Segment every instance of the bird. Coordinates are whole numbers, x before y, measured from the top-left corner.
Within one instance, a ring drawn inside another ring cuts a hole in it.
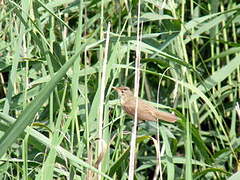
[[[177,118],[178,117],[170,113],[157,110],[156,108],[142,99],[138,97],[138,101],[137,116],[138,120],[149,121],[155,121],[162,120],[164,121],[173,123],[176,122]],[[125,86],[120,86],[122,87],[113,87],[114,90],[117,91],[118,95],[119,95],[122,107],[125,112],[132,117],[134,117],[135,113],[136,101],[137,99],[134,95],[130,88]]]

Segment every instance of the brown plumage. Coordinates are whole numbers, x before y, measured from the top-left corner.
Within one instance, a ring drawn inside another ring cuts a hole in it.
[[[169,122],[175,122],[177,119],[178,118],[174,115],[166,112],[159,111],[150,104],[146,102],[139,98],[138,99],[138,105],[137,116],[139,120],[156,121],[159,119]],[[126,87],[114,87],[114,90],[116,90],[121,98],[121,104],[125,112],[131,116],[134,117],[135,112],[136,100],[136,96],[135,98],[130,88]]]

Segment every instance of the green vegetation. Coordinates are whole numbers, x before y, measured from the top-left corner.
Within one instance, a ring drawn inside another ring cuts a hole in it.
[[[236,108],[240,95],[240,5],[237,0],[223,1],[172,1],[142,0],[138,10],[138,1],[117,0],[113,1],[86,1],[80,0],[44,1],[40,0],[32,1],[24,0],[20,1],[2,0],[0,4],[0,151],[0,179],[98,179],[128,179],[129,173],[130,145],[133,122],[132,118],[126,115],[120,107],[117,93],[113,91],[112,86],[128,86],[132,88],[139,84],[139,95],[164,111],[175,112],[180,119],[174,124],[162,122],[142,122],[138,124],[136,144],[135,179],[189,180],[194,179],[224,179],[235,180],[240,179],[239,151],[240,147],[240,110]],[[136,51],[140,49],[140,83],[134,83],[135,74]]]

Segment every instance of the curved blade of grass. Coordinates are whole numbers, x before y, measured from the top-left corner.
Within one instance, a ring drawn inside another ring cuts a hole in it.
[[[184,62],[181,58],[174,56],[162,51],[157,48],[151,45],[154,45],[152,44],[150,45],[143,42],[140,42],[141,46],[141,50],[144,52],[146,52],[150,53],[154,52],[158,53],[158,56],[165,58],[168,60],[170,60],[176,63],[177,64],[187,67],[189,69],[195,71],[193,72],[197,72],[193,66],[188,63]],[[132,45],[133,43],[135,47],[136,45],[137,41],[131,41]],[[134,50],[134,47],[131,48]]]
[[[62,67],[53,77],[45,86],[39,93],[39,95],[26,107],[18,118],[17,120],[9,129],[0,140],[0,157],[2,157],[7,150],[14,142],[21,134],[24,130],[33,120],[35,115],[44,102],[48,99],[49,96],[56,86],[58,81],[61,80],[75,60],[79,57],[80,51],[77,53],[66,63]]]
[[[240,47],[232,47],[234,48],[230,48],[225,51],[218,54],[203,61],[205,62],[205,63],[213,61],[219,58],[222,58],[232,54],[235,54],[240,52]]]
[[[231,174],[227,172],[223,169],[221,168],[208,168],[206,169],[205,169],[199,172],[196,172],[194,175],[194,179],[197,179],[195,180],[199,179],[203,179],[207,173],[208,174],[210,172],[215,173],[220,172],[226,174]]]
[[[210,76],[206,79],[205,79],[203,83],[196,88],[204,93],[208,91],[213,88],[216,84],[221,82],[225,79],[239,67],[240,63],[240,56],[237,56],[231,60],[228,64],[224,66],[220,69],[217,71],[216,71]],[[194,102],[194,101],[200,97],[199,94],[193,94],[190,98],[190,103]]]
[[[175,175],[175,173],[174,164],[172,159],[173,157],[170,145],[170,143],[167,136],[167,131],[168,131],[164,126],[160,126],[160,131],[163,141],[164,144],[166,149],[166,153],[167,157],[168,157],[166,162],[167,164],[167,179],[170,180],[170,179],[174,179]]]
[[[77,168],[81,169],[83,168],[78,166],[80,165],[93,171],[100,174],[107,179],[111,179],[111,178],[94,167],[73,154],[58,144],[54,146],[52,146],[52,141],[48,138],[31,127],[29,126],[24,129],[24,132],[30,135],[31,140],[29,140],[29,143],[35,147],[42,149],[43,152],[46,147],[50,149],[54,148],[53,149],[57,152],[57,156],[62,159],[69,159],[70,163],[74,165],[73,166]],[[0,119],[2,119],[6,121],[10,121],[11,123],[16,122],[16,121],[17,120],[10,116],[0,112]]]
[[[117,177],[121,177],[124,173],[126,170],[128,163],[129,159],[129,155],[130,147],[128,147],[120,156],[114,163],[110,168],[109,171],[109,176],[112,177],[113,177],[116,172],[117,176]],[[139,136],[141,137],[137,137],[136,142],[139,143],[143,142],[144,140],[148,140],[152,138],[149,136]]]
[[[213,155],[212,154],[209,150],[202,138],[198,129],[196,128],[191,124],[190,123],[190,128],[193,141],[195,145],[196,145],[205,161],[209,164],[213,163],[214,161]],[[186,123],[187,123],[185,119],[183,121],[179,121],[179,126],[180,128],[185,130],[186,132]],[[184,118],[183,116],[182,119]]]
[[[59,21],[70,30],[74,32],[74,30],[60,18],[57,16],[56,15],[56,14],[49,9],[42,1],[38,0],[38,3],[46,10]]]
[[[35,130],[30,127],[27,127],[25,131],[27,133],[28,133],[34,138],[38,141],[40,142],[49,148],[54,148],[58,154],[59,157],[63,159],[69,159],[70,161],[75,167],[80,169],[79,164],[82,166],[87,168],[95,172],[100,174],[107,179],[111,179],[111,178],[94,167],[90,165],[81,159],[74,155],[70,152],[59,145],[53,146],[51,144],[51,140],[45,136]]]

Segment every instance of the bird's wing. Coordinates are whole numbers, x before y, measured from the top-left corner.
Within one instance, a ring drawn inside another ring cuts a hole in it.
[[[139,98],[138,101],[138,106],[137,115],[139,120],[156,121],[159,119],[170,122],[174,122],[178,119],[177,118],[176,116],[166,112],[159,111],[154,107],[150,104],[146,102]],[[130,98],[127,103],[126,101],[123,107],[124,111],[131,116],[134,117],[135,114],[136,98]]]
[[[140,98],[138,103],[142,105],[140,105],[138,106],[138,110],[140,113],[139,119],[144,120],[153,121],[157,121],[157,119],[154,113],[154,111],[157,111],[152,105],[146,102],[141,99]]]
[[[158,120],[156,119],[158,118],[155,118],[153,113],[151,112],[156,108],[150,107],[152,106],[141,99],[139,97],[138,102],[138,106],[137,115],[139,120],[154,121]],[[126,102],[125,101],[125,105],[123,107],[126,113],[127,113],[133,117],[134,117],[135,112],[136,100],[137,99],[132,99],[128,102],[130,103]]]
[[[175,122],[177,119],[178,118],[174,115],[167,112],[160,111],[158,110],[150,104],[140,99],[139,101],[141,104],[140,108],[139,106],[139,111],[143,112],[145,112],[140,114],[144,114],[143,120],[157,121],[157,119],[163,120],[169,122]]]

